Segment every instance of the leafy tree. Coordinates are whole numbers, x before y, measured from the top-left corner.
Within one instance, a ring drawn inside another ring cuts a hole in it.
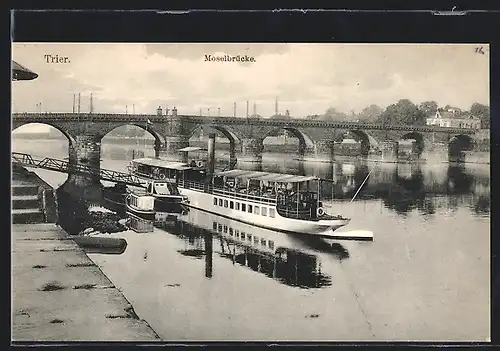
[[[485,129],[490,128],[490,108],[489,106],[478,103],[473,103],[470,109],[470,113],[474,116],[479,117],[481,120],[481,127]]]
[[[358,119],[363,122],[372,123],[377,121],[383,113],[384,111],[381,107],[375,104],[371,104],[371,105],[363,109],[358,115]]]
[[[344,121],[347,119],[347,115],[344,113],[336,110],[335,108],[331,107],[327,109],[327,110],[324,114],[320,119],[324,120],[333,121]]]
[[[396,104],[392,104],[387,107],[378,120],[380,122],[384,124],[403,125],[425,125],[425,119],[424,115],[417,105],[413,104],[410,100],[406,99],[400,99]]]
[[[438,105],[436,101],[425,101],[420,104],[419,109],[423,112],[425,117],[430,117],[430,116],[435,114],[438,109]]]

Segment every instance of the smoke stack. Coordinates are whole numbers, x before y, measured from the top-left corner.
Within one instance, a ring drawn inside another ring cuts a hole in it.
[[[236,102],[234,102],[233,111],[233,117],[236,117]]]
[[[256,108],[256,104],[254,101],[253,108],[253,114],[255,117],[257,113],[255,112],[257,111]]]
[[[275,104],[275,115],[278,115],[278,97],[276,97]]]
[[[248,119],[249,115],[249,102],[247,99],[246,104],[246,116]]]
[[[220,117],[220,106],[218,109],[218,117]]]
[[[75,106],[76,100],[76,96],[77,95],[73,94],[73,99],[72,112],[75,113]]]
[[[91,92],[90,94],[90,113],[94,112],[93,111],[93,97]]]
[[[213,175],[215,167],[215,133],[211,133],[209,134],[208,145],[208,175],[211,176]]]
[[[77,112],[80,113],[81,101],[81,95],[82,94],[78,93],[78,99]]]

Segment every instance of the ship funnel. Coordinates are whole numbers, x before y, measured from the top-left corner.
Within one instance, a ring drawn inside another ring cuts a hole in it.
[[[215,166],[215,133],[211,133],[209,134],[208,145],[208,165],[207,169],[208,175],[212,176],[214,172]]]

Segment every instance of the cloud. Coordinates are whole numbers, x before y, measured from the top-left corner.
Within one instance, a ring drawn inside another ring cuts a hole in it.
[[[14,43],[13,48],[13,59],[38,73],[40,77],[34,81],[13,83],[13,111],[34,111],[38,101],[49,111],[71,111],[73,94],[81,92],[84,97],[82,103],[87,107],[89,92],[93,93],[96,111],[114,113],[125,112],[125,105],[135,105],[137,113],[155,113],[158,105],[178,108],[179,113],[196,114],[200,109],[216,111],[219,106],[223,115],[233,115],[233,102],[237,102],[238,115],[245,115],[247,99],[251,110],[255,101],[259,115],[268,116],[273,114],[275,97],[279,97],[280,112],[289,109],[292,117],[323,113],[329,106],[345,112],[359,111],[373,103],[384,107],[402,98],[407,98],[416,103],[426,100],[435,100],[442,106],[448,104],[467,109],[474,102],[489,103],[489,56],[475,53],[474,45],[418,44],[407,45],[397,44],[152,44],[24,44]],[[245,54],[255,57],[255,63],[242,64],[234,62],[204,62],[204,54],[223,55]],[[68,56],[71,62],[67,64],[48,64],[44,58],[45,54]]]

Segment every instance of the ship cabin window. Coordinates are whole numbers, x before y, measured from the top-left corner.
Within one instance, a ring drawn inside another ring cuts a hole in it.
[[[222,230],[222,225],[220,224],[218,224],[218,231],[221,232]]]
[[[260,214],[260,210],[259,206],[254,206],[254,213],[256,214]]]
[[[267,207],[262,207],[261,210],[261,215],[263,216],[267,216]]]
[[[236,210],[240,210],[240,203],[239,202],[235,202],[235,206]]]
[[[224,200],[224,207],[227,208],[228,206],[228,200]]]
[[[229,228],[229,235],[232,236],[233,236],[233,228]]]
[[[234,233],[235,236],[238,235],[239,231],[237,230],[235,230]],[[233,236],[233,232],[231,231],[230,230],[230,235]]]
[[[245,237],[245,232],[241,232],[241,239],[243,239],[244,241]]]
[[[261,245],[266,246],[267,244],[266,240],[265,239],[261,239],[260,241]]]
[[[223,200],[222,199],[218,199],[218,205],[221,206],[223,205]]]
[[[248,213],[252,213],[253,211],[253,206],[249,204],[248,207]]]
[[[269,208],[269,216],[273,218],[275,217],[275,209],[273,208]]]
[[[213,230],[217,230],[217,226],[218,228],[217,223],[217,222],[213,222]]]
[[[239,231],[236,231],[235,236],[237,238],[241,237],[240,236],[240,235]]]
[[[274,249],[274,242],[270,240],[268,241],[268,245],[270,249]]]
[[[259,238],[254,236],[254,243],[257,244],[258,244],[259,240]]]
[[[247,204],[243,203],[241,205],[241,211],[246,212],[246,205]]]
[[[252,240],[252,235],[250,234],[247,235],[247,240],[251,242]]]
[[[224,226],[224,233],[227,233],[228,232],[228,228],[225,224]]]
[[[218,201],[217,203],[217,198],[214,197],[214,205],[217,206],[217,205]]]
[[[234,202],[232,201],[230,201],[229,206],[230,209],[234,209]]]

